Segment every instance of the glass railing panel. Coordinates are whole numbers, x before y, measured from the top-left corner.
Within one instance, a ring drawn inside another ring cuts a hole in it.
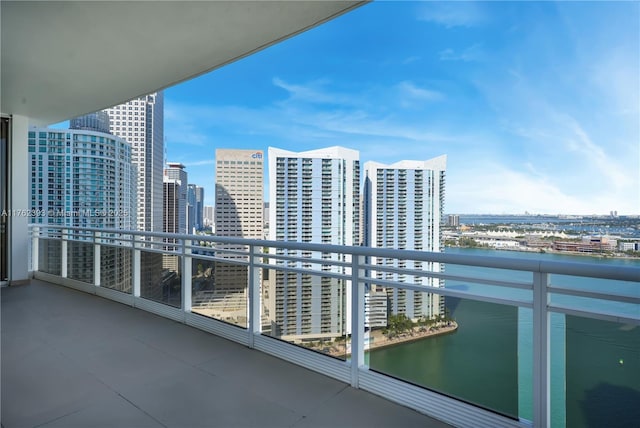
[[[62,247],[60,239],[52,239],[40,238],[38,245],[38,271],[59,276],[63,273],[61,271],[62,261],[61,252]]]
[[[92,242],[72,241],[67,241],[67,274],[68,278],[84,282],[89,284],[93,284],[94,276],[94,246]]]
[[[566,315],[566,351],[566,427],[626,427],[637,426],[640,416],[640,326]],[[563,392],[552,390],[551,402],[557,398],[553,395]],[[556,426],[564,426],[561,421]]]
[[[192,312],[241,327],[246,328],[248,323],[247,300],[248,266],[196,258],[192,258]]]
[[[640,281],[628,281],[612,280],[588,277],[582,277],[563,275],[551,275],[551,281],[552,287],[557,287],[572,290],[579,290],[589,292],[594,292],[612,295],[626,296],[640,298]],[[587,297],[567,295],[551,292],[551,303],[572,309],[586,311],[591,311],[612,314],[619,316],[633,318],[640,320],[640,304],[637,303]]]
[[[302,272],[287,272],[276,269],[270,269],[263,274],[262,291],[262,334],[282,340],[342,360],[346,360],[350,351],[348,344],[347,317],[350,311],[347,307],[346,296],[349,284],[346,280],[322,276],[321,272],[310,270]]]
[[[449,297],[445,298],[436,294],[373,285],[377,292],[385,292],[388,298],[386,327],[379,324],[365,330],[365,358],[370,369],[499,413],[514,418],[519,418],[519,377],[518,356],[519,348],[518,335],[520,318],[517,307]]]
[[[182,271],[182,257],[177,255],[169,254],[164,254],[146,251],[141,251],[140,282],[140,289],[141,297],[158,302],[180,308],[181,306]]]
[[[100,269],[100,283],[102,287],[120,291],[128,294],[132,294],[133,276],[132,250],[128,248],[115,247],[102,245],[100,249],[101,268]]]

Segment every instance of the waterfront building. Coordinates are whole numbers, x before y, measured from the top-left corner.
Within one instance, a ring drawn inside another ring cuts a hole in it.
[[[583,236],[580,242],[572,241],[554,241],[552,245],[553,250],[563,252],[592,253],[601,253],[614,251],[618,245],[618,240],[607,236]]]
[[[370,290],[365,293],[365,319],[364,326],[367,328],[378,328],[387,326],[388,316],[388,302],[387,293],[383,291],[372,291]]]
[[[459,227],[460,225],[459,215],[448,215],[447,220],[447,226],[454,227]]]
[[[440,229],[444,206],[445,186],[446,155],[424,161],[405,160],[389,165],[373,162],[365,163],[364,210],[365,232],[364,245],[376,248],[389,248],[437,252],[444,249]],[[441,296],[426,292],[417,292],[389,287],[386,291],[389,299],[389,311],[394,314],[403,314],[414,320],[424,317],[430,318],[444,314],[444,300]],[[401,260],[373,257],[370,264],[400,269],[440,272],[442,267],[439,263],[406,262]],[[387,280],[420,284],[431,287],[443,287],[439,279],[406,274],[398,272],[373,272],[376,278]],[[386,288],[374,284],[368,284],[368,293],[376,294]]]
[[[271,204],[269,212],[269,240],[320,243],[330,245],[353,245],[359,242],[359,193],[360,171],[359,155],[357,151],[341,147],[332,147],[323,149],[300,152],[293,152],[269,147],[269,197]],[[350,332],[350,326],[347,322],[350,311],[350,293],[343,280],[300,273],[289,273],[278,270],[270,272],[270,280],[265,295],[265,313],[269,313],[269,323],[272,335],[295,341],[313,340],[317,338],[336,338]],[[327,259],[346,262],[341,255],[321,252],[301,252],[278,249],[276,254],[286,256],[299,256],[316,259]],[[304,268],[312,265],[298,261],[271,260],[277,265]],[[346,273],[346,267],[331,266],[326,269],[335,273]]]
[[[639,240],[633,241],[634,240],[631,240],[627,241],[619,241],[618,244],[618,250],[621,251],[640,251],[640,242]]]
[[[71,129],[31,128],[28,132],[30,191],[30,210],[34,214],[30,220],[34,223],[96,228],[133,230],[136,224],[135,211],[136,188],[135,169],[132,163],[132,153],[130,144],[124,140],[108,133],[108,115],[98,112],[70,120]],[[127,291],[131,289],[131,258],[124,252],[106,246],[101,253],[101,286]],[[70,253],[68,271],[68,277],[88,282],[93,281],[93,272],[86,266],[92,266],[94,254],[92,245],[73,242],[68,245]],[[60,266],[60,251],[48,250],[49,241],[45,241],[40,248],[42,255],[41,264],[44,269],[56,270],[52,266]]]
[[[163,204],[163,178],[164,158],[163,113],[163,92],[159,91],[148,95],[136,98],[125,103],[103,110],[110,116],[110,132],[114,135],[119,136],[131,144],[133,162],[137,170],[137,226],[138,230],[159,232],[163,230],[162,216]]]

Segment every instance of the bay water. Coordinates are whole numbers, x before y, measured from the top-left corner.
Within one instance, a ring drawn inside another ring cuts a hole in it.
[[[459,324],[458,331],[372,351],[367,354],[369,368],[514,418],[532,419],[532,313],[530,309],[464,299],[446,298],[446,308]],[[640,327],[555,313],[551,317],[551,414],[553,427],[618,427],[640,426]],[[447,253],[536,259],[640,267],[640,260],[516,252],[501,252],[479,249],[447,248]],[[640,295],[640,282],[615,281],[552,275],[551,280],[553,285]],[[531,273],[527,273],[447,264],[445,270],[447,274],[514,281],[531,281]],[[591,299],[552,295],[552,302],[582,308],[611,311],[638,316],[640,305],[610,303]],[[447,281],[445,287],[511,298],[530,298],[531,292],[457,281]]]

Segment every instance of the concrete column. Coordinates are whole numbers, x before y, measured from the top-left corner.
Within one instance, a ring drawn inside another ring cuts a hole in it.
[[[28,172],[28,117],[13,114],[11,129],[11,140],[9,145],[10,167],[10,191],[9,210],[22,210],[26,213],[29,207],[29,197],[31,193],[30,182]],[[27,227],[29,218],[25,215],[15,215],[10,218],[9,235],[9,246],[10,250],[8,255],[9,277],[9,284],[14,285],[27,282],[29,278],[28,267],[28,252],[29,232]]]

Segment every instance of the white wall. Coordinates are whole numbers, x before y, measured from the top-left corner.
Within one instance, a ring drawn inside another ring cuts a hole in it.
[[[28,170],[28,118],[24,116],[12,115],[12,124],[10,150],[11,173],[10,184],[10,194],[9,209],[14,210],[28,210],[30,192]],[[13,215],[10,220],[9,243],[9,280],[11,284],[28,280],[28,245],[29,235],[27,226],[29,218],[25,215]]]

